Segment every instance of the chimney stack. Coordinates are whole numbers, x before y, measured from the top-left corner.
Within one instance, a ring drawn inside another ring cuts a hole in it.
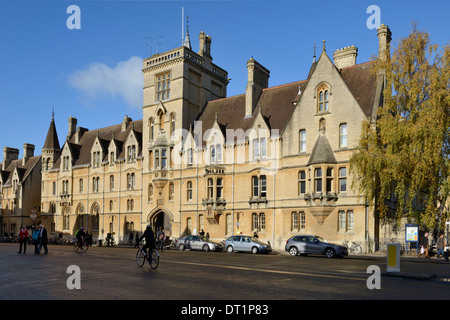
[[[126,131],[128,124],[132,122],[132,118],[131,118],[126,115],[123,120],[122,125],[121,131],[124,132],[122,131]]]
[[[25,166],[25,165],[28,160],[29,159],[34,156],[34,152],[35,146],[32,144],[25,143],[23,146],[23,152],[22,165]]]
[[[75,134],[77,126],[77,119],[74,117],[70,116],[68,119],[68,134],[67,139],[71,139],[71,137]]]
[[[383,61],[387,60],[386,59],[390,54],[389,49],[390,51],[390,43],[392,38],[392,34],[388,26],[383,24],[381,24],[379,28],[377,30],[377,35],[379,39],[379,47],[378,58]]]
[[[207,36],[203,31],[201,31],[199,37],[199,50],[198,54],[203,57],[207,57],[212,59],[211,54],[211,38],[208,34]]]
[[[356,60],[358,49],[358,48],[352,45],[353,46],[346,47],[336,50],[333,54],[333,58],[336,68],[341,69],[347,67],[353,66],[356,64]]]
[[[5,147],[3,149],[3,155],[2,170],[6,170],[6,169],[11,162],[11,161],[18,160],[19,150],[15,148]]]
[[[262,90],[268,87],[268,82],[270,75],[270,71],[263,66],[251,57],[247,62],[248,80],[246,88],[245,111],[245,118],[251,117],[255,106],[261,94]]]

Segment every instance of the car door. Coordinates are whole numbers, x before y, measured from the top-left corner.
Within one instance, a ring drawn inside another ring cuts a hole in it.
[[[243,249],[242,242],[242,238],[244,237],[240,236],[236,236],[234,242],[233,247],[234,245],[234,250],[237,251],[242,251]]]
[[[296,240],[296,245],[299,252],[300,253],[307,253],[307,247],[306,249],[307,239],[309,237],[303,236],[298,236]]]
[[[192,236],[191,241],[191,250],[201,250],[203,242],[201,241],[200,237],[196,236]]]
[[[187,236],[184,241],[185,249],[191,249],[192,236]]]
[[[253,243],[252,242],[250,238],[251,237],[246,236],[242,236],[241,243],[239,251],[243,251],[250,252],[252,248]]]
[[[312,237],[308,237],[307,245],[306,243],[308,253],[315,254],[321,254],[323,250],[323,249],[319,240],[314,237],[310,236]]]

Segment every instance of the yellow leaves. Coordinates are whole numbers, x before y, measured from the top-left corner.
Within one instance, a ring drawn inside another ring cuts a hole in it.
[[[400,218],[406,211],[412,212],[429,227],[436,225],[436,219],[442,219],[442,208],[438,210],[442,203],[446,203],[449,195],[449,185],[450,117],[450,45],[445,46],[440,53],[437,45],[430,44],[429,35],[413,26],[413,30],[407,38],[401,39],[391,58],[384,61],[376,61],[373,73],[385,75],[384,106],[378,110],[378,117],[375,129],[371,128],[369,121],[364,124],[358,149],[352,157],[351,164],[355,179],[353,186],[361,191],[366,196],[372,197],[371,203],[376,205],[381,217],[386,217],[390,212],[387,202],[395,200],[395,217]],[[417,198],[424,198],[425,204],[417,207]]]

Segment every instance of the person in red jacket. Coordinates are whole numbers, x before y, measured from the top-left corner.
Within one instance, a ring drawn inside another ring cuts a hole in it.
[[[27,230],[25,225],[23,225],[19,232],[19,241],[20,245],[18,254],[19,253],[20,255],[22,251],[22,245],[23,247],[23,254],[27,253],[26,252],[26,245],[28,241],[28,230]]]

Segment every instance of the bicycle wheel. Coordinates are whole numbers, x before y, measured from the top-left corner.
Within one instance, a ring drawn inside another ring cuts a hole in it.
[[[87,243],[82,243],[81,248],[80,247],[81,251],[86,252],[88,250],[88,246]]]
[[[142,267],[144,265],[145,261],[144,251],[142,249],[138,249],[138,250],[136,254],[136,262],[139,267]]]
[[[156,269],[158,267],[159,263],[159,255],[157,251],[153,249],[149,257],[149,262],[152,269]]]
[[[79,249],[79,246],[77,242],[76,241],[73,245],[73,249],[76,253]]]

